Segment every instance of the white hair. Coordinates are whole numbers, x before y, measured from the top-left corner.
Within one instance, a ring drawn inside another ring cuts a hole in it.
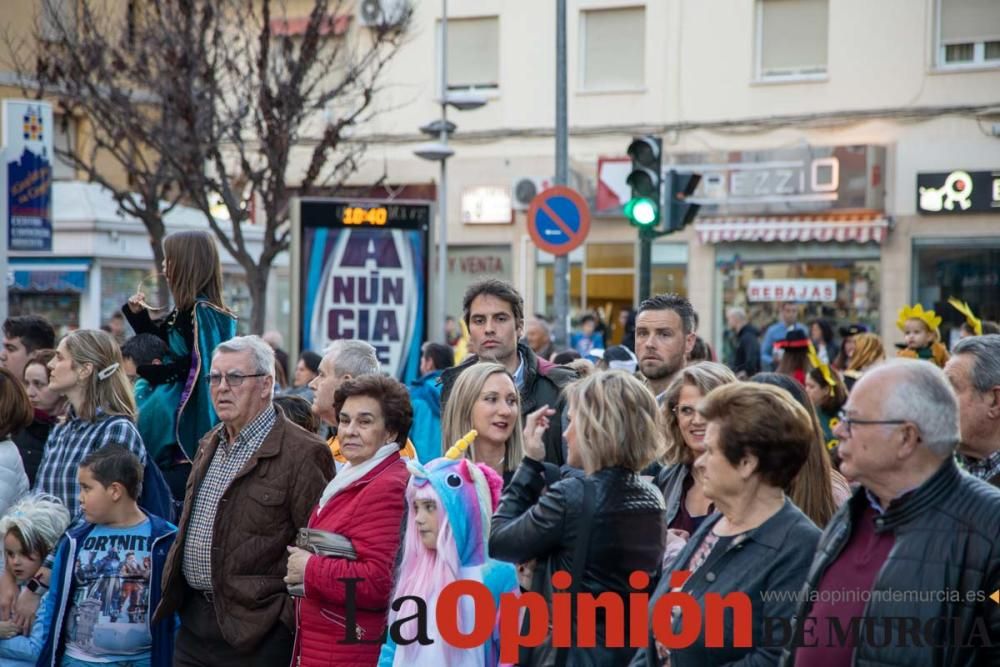
[[[741,307],[737,306],[733,306],[726,309],[727,316],[738,318],[742,321],[747,321],[747,315],[745,309]]]
[[[213,356],[223,353],[230,353],[249,352],[254,373],[263,373],[273,377],[275,373],[275,358],[274,351],[268,343],[258,336],[253,335],[235,337],[218,345],[215,349]]]
[[[970,376],[971,383],[978,392],[985,394],[1000,384],[1000,334],[968,337],[959,341],[952,350],[953,357],[962,354],[971,356],[973,361]]]
[[[9,509],[0,521],[0,539],[13,529],[17,529],[24,544],[31,553],[39,553],[44,557],[52,551],[69,525],[71,518],[68,510],[58,497],[44,494],[33,494],[23,498]]]
[[[959,430],[958,401],[953,389],[943,371],[931,362],[901,359],[880,363],[868,371],[862,381],[871,382],[873,378],[884,375],[891,377],[892,381],[882,403],[882,418],[911,422],[919,429],[924,446],[942,458],[952,456],[960,438]]]
[[[381,367],[375,348],[367,342],[358,340],[339,339],[332,342],[325,351],[324,360],[331,360],[333,364],[333,370],[335,377],[350,374],[353,378],[365,375],[381,375]]]

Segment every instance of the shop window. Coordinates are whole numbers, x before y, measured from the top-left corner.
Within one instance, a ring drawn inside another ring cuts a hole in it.
[[[778,320],[782,301],[793,300],[800,304],[800,322],[806,324],[815,319],[824,319],[836,329],[851,323],[863,323],[872,331],[880,331],[880,262],[876,260],[867,261],[851,260],[741,263],[737,260],[723,264],[718,270],[718,279],[722,286],[722,310],[717,321],[725,322],[724,309],[731,306],[739,306],[745,309],[752,324],[763,334],[766,328]],[[803,299],[786,299],[762,300],[769,293],[758,290],[759,281],[769,281],[768,286],[801,290],[815,285],[817,291]],[[833,293],[821,290],[832,281],[834,285]],[[729,350],[728,334],[723,341],[725,353]]]
[[[828,0],[757,0],[756,56],[757,60],[757,79],[762,80],[825,78],[827,72],[828,52]]]
[[[1000,7],[995,0],[937,0],[936,47],[938,66],[944,68],[957,68],[973,66],[1000,66]]]
[[[645,7],[622,8],[581,11],[580,54],[581,88],[586,91],[625,90],[636,90],[644,87],[645,33]]]
[[[479,89],[496,90],[499,86],[499,18],[493,17],[454,19],[449,18],[447,24],[447,74],[449,90]],[[437,27],[440,33],[440,22]]]
[[[941,247],[919,247],[915,249],[913,267],[914,285],[913,300],[935,310],[943,319],[941,330],[942,340],[949,345],[957,341],[963,316],[946,303],[950,297],[955,297],[969,304],[976,316],[983,320],[1000,321],[1000,246],[991,247],[987,246]]]

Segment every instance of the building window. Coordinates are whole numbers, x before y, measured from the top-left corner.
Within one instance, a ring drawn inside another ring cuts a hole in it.
[[[636,90],[644,87],[645,35],[645,7],[629,7],[612,9],[590,10],[581,12],[581,68],[581,88],[586,91]]]
[[[499,18],[495,16],[481,18],[447,19],[447,77],[449,90],[481,89],[494,90],[499,89]],[[438,28],[440,35],[440,22]]]
[[[60,42],[73,35],[77,27],[76,0],[47,0],[41,3],[40,12],[40,38],[46,42]]]
[[[73,152],[75,148],[76,122],[73,117],[62,114],[54,115],[54,123],[53,143],[55,154],[52,161],[53,180],[74,180],[76,176],[76,171],[72,161],[61,156],[58,151]]]
[[[757,77],[759,80],[825,78],[827,71],[828,51],[828,0],[757,0],[757,37],[756,41]]]
[[[937,0],[937,52],[938,66],[946,68],[976,66],[1000,66],[1000,4],[995,0]]]
[[[922,303],[925,308],[931,308],[944,319],[941,328],[942,341],[950,347],[959,339],[961,325],[965,318],[946,302],[952,296],[969,304],[974,314],[982,320],[1000,321],[1000,259],[1000,245],[993,240],[956,241],[954,245],[920,240],[915,245],[912,275],[913,279],[913,301]]]

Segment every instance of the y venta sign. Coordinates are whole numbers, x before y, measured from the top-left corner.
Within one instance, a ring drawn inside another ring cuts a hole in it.
[[[785,279],[783,280],[751,280],[747,287],[747,301],[754,302],[794,301],[809,302],[832,302],[836,300],[836,279]]]

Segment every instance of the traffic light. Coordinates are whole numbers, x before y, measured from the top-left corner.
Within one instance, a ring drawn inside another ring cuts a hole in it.
[[[626,180],[631,189],[631,198],[624,206],[624,213],[632,225],[642,229],[655,229],[661,221],[662,149],[662,140],[657,137],[648,135],[634,138],[626,151],[632,162],[632,169]]]
[[[679,231],[692,222],[700,209],[700,205],[685,201],[696,191],[701,179],[701,175],[696,173],[681,173],[671,169],[666,173],[666,208],[664,216],[664,231],[667,233]]]

